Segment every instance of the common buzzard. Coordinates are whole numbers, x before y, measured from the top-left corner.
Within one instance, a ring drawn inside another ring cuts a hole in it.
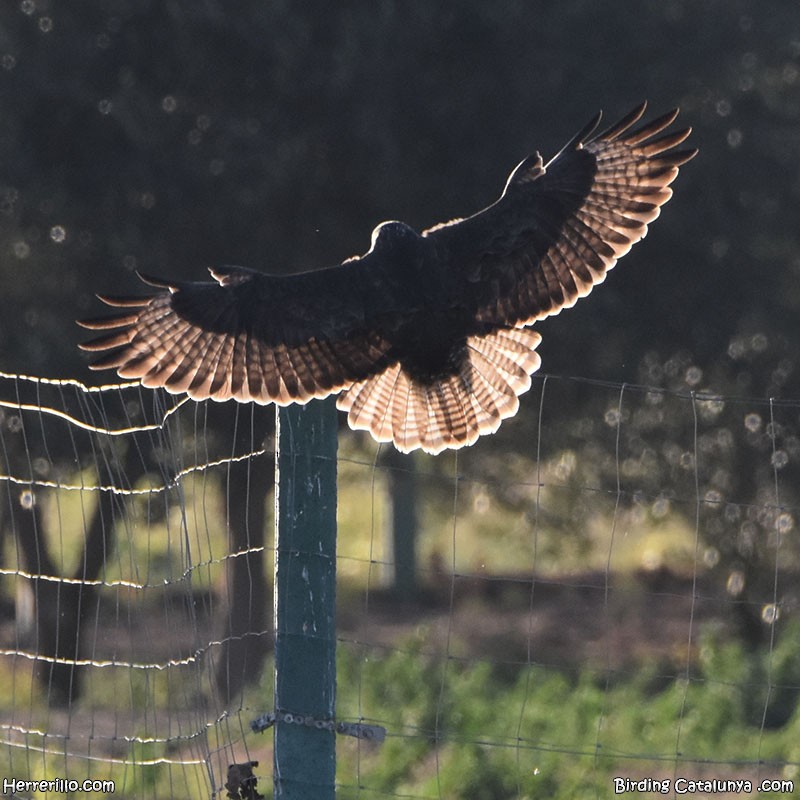
[[[230,265],[209,269],[215,282],[170,281],[139,275],[144,282],[163,291],[143,297],[99,297],[105,304],[122,310],[114,317],[80,321],[85,328],[107,331],[81,348],[104,353],[92,369],[115,368],[120,376],[195,398],[285,405],[339,393],[337,408],[347,412],[349,425],[405,452],[420,448],[430,453],[468,445],[499,427],[502,419],[513,416],[541,361],[536,349],[541,337],[530,325],[571,305],[587,294],[646,231],[672,193],[669,186],[696,149],[674,149],[688,137],[690,128],[662,134],[678,115],[677,109],[635,128],[646,108],[644,103],[607,130],[591,138],[600,121],[600,113],[546,164],[537,152],[514,168],[499,199],[477,214],[433,226],[419,233],[400,221],[383,222],[373,230],[370,251],[332,267],[309,272],[274,275]]]

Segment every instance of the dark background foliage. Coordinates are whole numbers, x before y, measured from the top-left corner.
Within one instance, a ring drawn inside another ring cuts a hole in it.
[[[499,500],[578,538],[589,535],[584,498],[591,492],[655,517],[673,512],[697,524],[708,566],[723,587],[735,575],[745,639],[755,643],[772,633],[761,615],[762,606],[786,599],[774,565],[790,570],[800,561],[794,518],[800,499],[800,382],[797,368],[800,253],[800,17],[795,3],[754,0],[645,0],[638,2],[446,2],[383,0],[340,4],[205,0],[8,0],[0,12],[0,371],[101,382],[113,377],[90,374],[76,344],[86,337],[73,320],[102,313],[92,294],[139,292],[135,270],[185,279],[206,279],[205,267],[226,262],[282,272],[327,266],[368,248],[371,229],[381,220],[399,218],[418,228],[474,212],[497,197],[512,166],[538,148],[547,159],[601,107],[610,123],[646,98],[654,116],[678,104],[700,152],[675,181],[676,194],[648,235],[589,298],[540,326],[543,367],[517,418],[459,457],[463,472],[492,486]],[[562,507],[545,508],[534,487],[538,465],[566,450]],[[605,388],[582,380],[540,381],[543,375],[609,381]],[[725,395],[725,402],[693,399],[691,392]],[[426,464],[430,474],[450,466],[447,457]],[[620,394],[622,381],[650,387]],[[241,510],[248,500],[231,494],[230,508]],[[451,482],[442,501],[452,503]]]
[[[3,370],[95,381],[76,345],[84,336],[73,319],[101,312],[93,292],[126,293],[140,288],[133,271],[203,280],[206,266],[231,262],[279,272],[312,269],[367,250],[371,228],[382,219],[400,218],[419,228],[476,210],[496,198],[512,166],[535,149],[550,157],[600,107],[612,122],[645,97],[655,114],[679,104],[701,154],[681,172],[674,197],[648,235],[587,300],[541,325],[543,374],[632,382],[678,391],[707,391],[744,397],[800,397],[796,368],[800,213],[800,19],[793,4],[746,0],[530,3],[379,2],[348,4],[91,0],[76,4],[23,0],[0,7],[0,273],[3,287],[0,353]],[[782,412],[780,426],[766,424],[746,433],[741,422],[748,410],[728,407],[725,424],[712,415],[707,436],[727,430],[750,437],[723,453],[710,446],[698,478],[703,495],[756,503],[772,472],[757,481],[746,467],[753,455],[780,447],[792,465],[800,456],[796,411]],[[624,487],[651,495],[667,488],[691,433],[691,415],[634,415],[621,443],[634,459],[657,453]],[[532,458],[538,403],[533,391],[523,399],[520,416],[468,455],[477,470],[503,469],[484,456],[516,450]],[[558,403],[575,447],[591,462],[593,439],[607,437],[595,394],[576,387],[562,388]],[[589,427],[573,424],[586,413]]]
[[[762,332],[797,349],[792,320],[798,305],[798,150],[800,20],[793,5],[741,1],[616,3],[460,3],[390,2],[325,5],[254,1],[238,3],[95,0],[74,4],[24,0],[0,8],[0,153],[2,309],[1,361],[5,370],[88,379],[73,318],[98,311],[92,292],[136,290],[133,269],[197,279],[214,263],[238,263],[280,272],[315,268],[367,250],[371,228],[385,218],[399,218],[419,227],[478,209],[496,197],[512,165],[536,148],[549,156],[601,106],[612,120],[646,97],[654,113],[679,104],[702,153],[677,180],[675,197],[647,237],[587,302],[541,326],[545,372],[635,381],[645,353],[687,351],[705,372],[725,358],[734,334]]]

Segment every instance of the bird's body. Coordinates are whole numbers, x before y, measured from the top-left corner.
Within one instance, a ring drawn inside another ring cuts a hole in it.
[[[541,337],[527,326],[572,304],[605,278],[606,271],[640,239],[671,194],[669,185],[695,151],[673,149],[689,135],[689,129],[656,136],[674,120],[677,110],[630,132],[645,110],[643,104],[612,128],[590,140],[599,115],[545,166],[537,152],[514,169],[499,200],[471,217],[437,225],[419,234],[403,222],[384,222],[374,230],[369,252],[327,269],[288,275],[271,275],[239,267],[212,268],[213,284],[142,279],[166,291],[145,298],[101,298],[108,304],[125,310],[115,317],[83,321],[85,328],[114,331],[82,346],[90,351],[109,351],[92,368],[116,368],[120,376],[194,397],[285,404],[341,392],[337,407],[348,412],[350,427],[369,430],[378,441],[391,441],[404,452],[418,448],[434,453],[471,444],[517,411],[519,395],[528,389],[541,360],[535,351]]]

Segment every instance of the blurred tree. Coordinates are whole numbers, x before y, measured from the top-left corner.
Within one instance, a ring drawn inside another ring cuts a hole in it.
[[[600,107],[617,116],[646,96],[656,111],[679,104],[702,152],[675,184],[676,195],[648,237],[592,296],[561,317],[542,322],[544,372],[754,396],[800,397],[797,371],[800,247],[798,228],[800,141],[800,21],[793,4],[742,0],[647,0],[620,10],[582,0],[546,5],[527,2],[438,4],[414,0],[319,6],[253,0],[240,3],[139,0],[87,0],[79,4],[21,0],[0,6],[0,276],[3,286],[0,364],[5,371],[86,378],[72,319],[96,313],[92,292],[134,290],[133,269],[197,279],[211,263],[238,263],[278,271],[314,268],[367,249],[371,229],[381,219],[398,218],[420,227],[476,210],[495,196],[510,168],[535,148],[549,156]],[[715,421],[700,419],[700,489],[722,492],[723,501],[703,504],[704,532],[729,566],[746,557],[744,521],[724,516],[730,500],[746,517],[774,483],[774,471],[748,465],[773,447],[787,454],[789,475],[798,457],[793,442],[796,414],[770,427],[762,406],[760,432],[742,431],[741,412],[728,405]],[[463,456],[462,468],[487,475],[505,465],[558,456],[558,425],[579,419],[568,431],[582,467],[613,488],[617,475],[594,436],[610,433],[596,396],[574,384],[548,418],[548,437],[537,440],[538,395],[524,397],[519,419]],[[662,494],[672,479],[681,498],[694,491],[679,461],[692,442],[684,406],[671,419],[666,398],[661,407],[644,400],[621,429],[626,458],[641,459],[623,483],[650,496]],[[751,343],[763,335],[769,347],[741,356],[735,342]],[[700,369],[700,383],[685,383],[688,367]],[[729,448],[723,430],[737,431]]]

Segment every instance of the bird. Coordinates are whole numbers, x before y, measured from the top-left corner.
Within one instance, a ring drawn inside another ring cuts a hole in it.
[[[432,454],[471,445],[515,414],[541,362],[537,349],[542,337],[530,326],[571,306],[591,291],[646,232],[670,197],[679,168],[695,156],[698,149],[678,147],[690,136],[691,128],[667,131],[679,114],[677,108],[645,123],[646,101],[599,134],[600,112],[545,163],[538,151],[522,160],[509,175],[499,199],[480,211],[417,231],[401,221],[383,221],[372,232],[370,250],[327,268],[277,275],[233,265],[209,268],[213,281],[199,282],[163,279],[139,273],[140,280],[158,291],[142,296],[97,296],[116,311],[114,316],[80,320],[80,326],[104,333],[79,347],[101,355],[91,369],[115,369],[120,377],[194,398],[286,405],[334,395],[351,428],[368,431],[377,442],[392,442],[401,453],[419,449]]]

